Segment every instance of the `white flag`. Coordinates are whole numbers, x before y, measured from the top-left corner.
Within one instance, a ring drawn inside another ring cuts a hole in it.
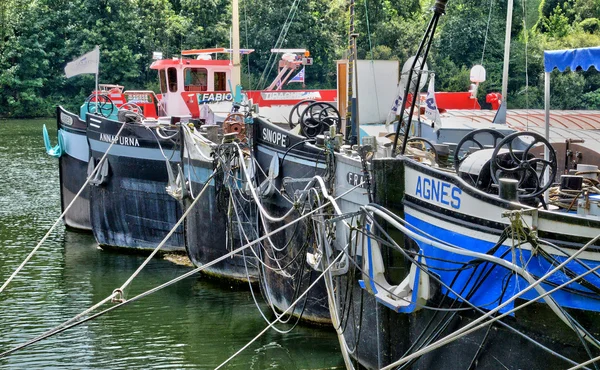
[[[401,79],[397,87],[397,95],[396,99],[395,99],[386,119],[386,130],[389,124],[395,120],[397,115],[399,115],[404,102],[403,103],[403,98],[405,93],[406,85],[405,81]]]
[[[65,73],[67,78],[77,75],[82,74],[98,74],[100,52],[99,51],[99,46],[96,46],[95,49],[90,52],[67,64],[65,68]]]
[[[441,120],[438,108],[436,102],[435,97],[434,84],[434,75],[431,76],[425,103],[425,117],[432,121],[434,126],[433,125],[435,131],[441,127]]]

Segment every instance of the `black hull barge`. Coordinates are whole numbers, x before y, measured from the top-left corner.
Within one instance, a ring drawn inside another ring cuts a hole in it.
[[[86,122],[82,120],[76,115],[67,111],[63,108],[59,106],[57,109],[57,121],[58,135],[63,137],[61,139],[64,146],[62,154],[59,158],[59,166],[61,201],[61,208],[63,212],[69,204],[70,204],[86,182],[89,162],[89,146],[87,141],[86,132],[87,127]],[[77,230],[86,231],[92,231],[90,216],[90,204],[89,200],[90,194],[89,185],[81,193],[67,212],[64,217],[64,222],[67,227]]]
[[[88,127],[87,134],[91,152],[91,161],[97,164],[104,155],[112,142],[115,142],[93,180],[90,192],[91,222],[94,235],[100,246],[145,250],[153,250],[168,235],[182,215],[181,205],[165,191],[169,182],[167,166],[180,162],[179,131],[175,129],[166,133],[157,125],[147,125],[130,123],[123,123],[99,117],[88,116]],[[179,226],[161,249],[167,251],[184,251],[183,227]],[[125,125],[120,134],[118,129]]]
[[[314,176],[325,175],[325,157],[324,150],[313,145],[306,138],[281,128],[257,116],[254,120],[255,157],[260,168],[256,170],[264,208],[272,217],[277,218],[287,215],[283,221],[271,222],[264,217],[260,225],[264,235],[295,220],[302,215],[301,210],[290,211],[293,207],[292,201],[295,197],[295,191],[302,192]],[[273,235],[264,241],[261,258],[264,264],[261,268],[261,287],[265,300],[277,310],[282,312],[288,309],[315,280],[319,275],[307,262],[307,252],[314,253],[314,234],[311,227],[309,218]],[[294,308],[289,311],[292,315],[308,322],[327,325],[331,323],[328,306],[325,283],[321,279]],[[305,204],[298,207],[309,206]]]
[[[232,204],[235,200],[224,182],[224,169],[217,165],[218,161],[215,155],[218,145],[208,140],[205,136],[198,134],[196,130],[183,127],[182,131],[185,138],[182,155],[184,176],[188,184],[188,194],[182,197],[184,211],[192,208],[185,221],[185,243],[188,256],[194,265],[198,267],[205,265],[241,246],[247,242],[240,232],[240,227],[248,230],[247,235],[250,241],[255,239],[253,232],[255,225],[251,218],[253,214],[249,204]],[[256,259],[250,250],[246,250],[203,270],[204,274],[220,279],[242,283],[253,283],[257,282],[258,272]],[[242,216],[239,221],[235,213],[236,206]]]

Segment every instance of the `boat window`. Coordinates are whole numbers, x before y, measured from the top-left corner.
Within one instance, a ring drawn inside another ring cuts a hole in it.
[[[184,86],[186,91],[207,91],[208,74],[206,68],[186,68],[184,72],[185,80]]]
[[[159,72],[160,90],[162,94],[167,93],[167,88],[166,73],[164,69],[161,69]]]
[[[177,90],[177,72],[176,68],[168,68],[167,72],[168,76],[169,91],[172,92],[176,92]]]
[[[227,83],[226,72],[215,72],[214,75],[214,91],[227,91]]]

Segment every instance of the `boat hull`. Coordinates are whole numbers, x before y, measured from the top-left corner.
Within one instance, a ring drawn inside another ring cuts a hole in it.
[[[264,248],[261,257],[266,267],[261,265],[261,290],[266,301],[282,312],[288,310],[319,276],[306,262],[306,251],[314,252],[314,236],[309,227],[309,218],[271,236],[263,242]],[[281,189],[283,185],[283,178],[290,178],[296,181],[284,187],[288,195],[293,196],[295,190],[302,190],[315,175],[323,175],[325,171],[325,160],[323,150],[301,143],[305,138],[294,135],[279,127],[259,118],[254,121],[255,155],[259,166],[268,173],[274,157],[280,169],[272,184],[273,189]],[[328,306],[325,283],[321,279],[296,306],[290,310],[293,316],[299,317],[305,321],[318,324],[331,324]],[[273,190],[269,196],[262,198],[263,204],[270,215],[279,218],[287,214],[293,205],[277,191]],[[295,220],[301,216],[301,212],[294,211],[281,222],[262,222],[262,236]],[[267,181],[259,169],[256,174],[260,181]]]
[[[88,140],[90,145],[92,158],[96,165],[108,149],[113,139],[117,137],[116,142],[107,154],[107,168],[103,173],[107,175],[99,178],[99,183],[91,187],[90,194],[91,220],[94,235],[100,246],[145,250],[154,250],[173,228],[182,215],[181,204],[165,192],[168,184],[167,157],[171,165],[180,162],[180,150],[176,144],[177,136],[170,140],[159,139],[152,130],[141,125],[128,124],[117,138],[121,123],[105,119],[88,117]],[[180,225],[162,247],[162,251],[184,251],[183,227]]]
[[[89,159],[89,147],[86,135],[86,122],[81,120],[78,116],[65,110],[60,105],[57,109],[57,121],[58,135],[61,135],[64,143],[64,150],[62,154],[59,158],[59,167],[61,202],[61,208],[63,212],[66,209],[86,182]],[[80,194],[66,213],[64,217],[64,222],[67,227],[78,230],[85,231],[91,231],[91,227],[89,197],[89,185]]]
[[[243,245],[230,201],[230,195],[223,185],[223,173],[217,173],[214,179],[208,180],[214,171],[214,162],[197,159],[189,159],[184,157],[184,173],[189,182],[190,192],[196,198],[208,182],[205,192],[196,203],[191,196],[183,198],[183,204],[185,211],[192,207],[185,221],[185,243],[188,255],[193,264],[198,267],[202,266],[222,256]],[[257,262],[250,249],[222,261],[204,270],[203,273],[217,278],[240,282],[256,282],[258,274]],[[247,206],[244,212],[252,213]],[[247,237],[253,240],[252,234]]]
[[[568,367],[574,365],[564,357],[580,363],[598,355],[598,350],[576,334],[545,301],[530,303],[540,295],[533,289],[510,303],[509,299],[529,285],[527,281],[495,263],[473,264],[470,269],[457,269],[474,258],[454,252],[445,252],[428,242],[410,241],[398,234],[391,234],[397,244],[408,250],[415,247],[424,255],[434,293],[424,304],[430,308],[414,306],[400,310],[380,301],[373,305],[355,290],[359,298],[350,301],[363,306],[362,316],[378,311],[375,323],[362,320],[361,331],[374,340],[356,352],[358,361],[368,368],[376,368],[390,364],[446,336],[454,337],[455,333],[506,301],[499,314],[526,303],[532,304],[515,311],[498,323],[486,326],[415,358],[407,367],[434,369],[459,368],[516,368],[540,369]],[[555,266],[542,258],[541,248],[534,255],[525,245],[516,249],[517,257],[511,254],[510,242],[495,245],[509,221],[501,217],[501,212],[528,208],[519,204],[507,202],[469,187],[457,176],[430,168],[408,159],[374,160],[375,186],[375,201],[429,236],[468,250],[496,256],[523,268],[537,280]],[[600,229],[596,220],[577,220],[571,215],[537,210],[537,220],[525,218],[529,225],[536,224],[539,238],[551,241],[570,254],[580,249],[585,238]],[[589,275],[584,283],[569,285],[570,290],[560,290],[552,294],[554,301],[581,323],[590,334],[597,337],[600,332],[600,307],[596,293],[585,287],[600,286],[598,276]],[[398,253],[387,252],[382,254],[387,281],[393,285],[399,284],[408,273],[411,262]],[[576,275],[599,265],[596,246],[580,256],[587,268],[575,263],[566,264]],[[546,292],[569,279],[562,271],[551,276],[540,285]],[[384,334],[397,330],[404,331],[403,337],[391,338]],[[376,354],[382,347],[395,356],[381,357]],[[565,260],[555,249],[550,252],[560,262]],[[365,269],[361,256],[355,256],[358,265]],[[431,191],[434,186],[439,186],[441,191]],[[374,364],[374,359],[385,361]]]

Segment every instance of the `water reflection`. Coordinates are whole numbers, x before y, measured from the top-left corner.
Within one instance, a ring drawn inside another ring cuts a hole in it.
[[[50,367],[71,368],[214,368],[254,337],[266,325],[257,312],[252,296],[247,290],[218,284],[199,276],[189,278],[157,293],[36,344],[0,360],[0,367],[11,369]],[[4,351],[32,338],[81,312],[107,296],[127,279],[145,258],[99,250],[92,235],[66,231],[61,224],[32,260],[0,297],[0,351]],[[0,174],[0,282],[4,282],[42,237],[60,214],[57,161],[43,154],[41,126],[44,121],[0,122]],[[299,326],[291,333],[283,335],[270,331],[234,360],[227,368],[259,369],[274,368],[290,369],[343,368],[334,331]],[[153,260],[134,281],[126,292],[128,298],[189,271],[188,267],[179,266],[164,260]],[[45,121],[49,128],[55,127],[53,121]]]

